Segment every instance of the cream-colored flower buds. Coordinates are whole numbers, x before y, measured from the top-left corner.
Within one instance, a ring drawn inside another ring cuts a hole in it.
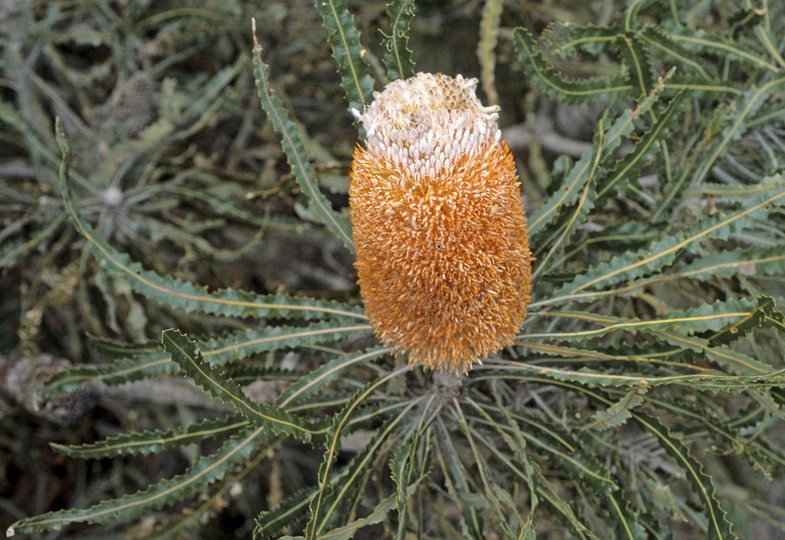
[[[524,318],[531,293],[531,256],[528,246],[527,227],[513,158],[496,124],[496,108],[482,106],[475,94],[476,80],[421,72],[410,79],[391,82],[361,116],[367,135],[365,148],[358,147],[353,158],[350,201],[359,285],[367,313],[380,340],[395,347],[396,353],[408,352],[409,362],[464,373],[471,365],[512,342]]]

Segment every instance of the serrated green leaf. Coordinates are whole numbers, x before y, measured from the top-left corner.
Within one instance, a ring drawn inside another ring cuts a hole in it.
[[[652,73],[652,69],[648,54],[641,40],[635,32],[626,32],[618,36],[616,43],[616,47],[620,54],[629,72],[630,82],[636,88],[641,95],[648,95],[652,90],[655,84]]]
[[[100,234],[84,221],[74,201],[68,181],[71,155],[70,148],[58,118],[56,124],[57,141],[63,153],[59,176],[61,191],[66,208],[75,227],[89,242],[91,251],[103,264],[125,276],[131,286],[136,292],[171,306],[191,312],[201,312],[236,317],[289,317],[316,318],[328,316],[346,316],[364,320],[368,318],[357,310],[340,303],[319,301],[303,297],[289,297],[281,295],[259,295],[228,289],[208,292],[206,288],[146,271],[137,263],[133,263],[127,255],[115,251]]]
[[[165,350],[187,375],[214,397],[237,408],[251,423],[265,429],[270,433],[292,435],[306,442],[310,442],[322,435],[318,429],[307,425],[305,421],[279,408],[255,403],[249,400],[240,387],[226,378],[217,370],[204,361],[196,348],[196,342],[188,340],[185,335],[176,330],[167,330],[163,332],[162,341]]]
[[[212,339],[206,342],[197,342],[203,358],[215,367],[239,358],[245,358],[255,353],[330,341],[354,335],[370,332],[370,326],[364,325],[343,326],[332,322],[322,322],[303,327],[272,326],[261,329],[250,329],[232,334],[226,337]],[[76,366],[58,373],[46,381],[43,395],[47,398],[83,387],[90,383],[99,382],[109,385],[117,385],[176,373],[178,367],[169,360],[169,356],[161,352],[149,352],[102,365]],[[116,352],[140,352],[147,349],[147,344],[142,347],[123,348],[119,350],[115,347]],[[385,350],[376,354],[371,354],[362,360],[375,357],[389,350]],[[309,373],[308,380],[316,378],[314,373]],[[304,386],[307,382],[303,380],[297,387]]]
[[[549,509],[561,522],[567,526],[576,538],[584,539],[599,540],[598,538],[592,531],[587,523],[570,502],[561,495],[557,487],[540,473],[537,480],[538,492],[538,496],[543,506]]]
[[[331,46],[333,57],[338,65],[338,73],[341,78],[341,85],[345,92],[349,110],[357,110],[362,113],[372,100],[373,88],[374,84],[368,72],[368,66],[363,57],[366,51],[362,45],[359,31],[354,27],[354,16],[348,11],[347,0],[315,0],[315,5],[322,18],[324,27],[328,30],[328,40]]]
[[[459,506],[463,537],[477,539],[484,538],[484,521],[478,509],[479,503],[476,499],[477,490],[470,475],[463,465],[451,436],[441,420],[437,419],[436,424],[439,428],[441,435],[436,439],[440,443],[436,454],[436,458],[440,465],[445,484],[450,495],[455,503]]]
[[[656,222],[664,216],[678,201],[678,197],[688,184],[697,185],[702,183],[717,162],[728,150],[732,142],[740,138],[748,127],[748,123],[751,118],[767,99],[774,93],[774,89],[785,83],[785,76],[768,81],[759,87],[750,89],[745,92],[740,103],[734,102],[727,115],[723,119],[723,124],[719,134],[715,134],[716,127],[710,125],[707,130],[705,143],[712,150],[698,154],[694,162],[690,161],[681,167],[682,171],[671,185],[666,186],[666,192],[659,205],[652,215],[651,220]],[[714,142],[715,138],[720,138],[719,142]]]
[[[556,291],[553,296],[562,301],[568,298],[576,300],[579,292],[639,278],[657,271],[673,263],[679,250],[696,248],[697,241],[707,237],[722,239],[727,239],[730,234],[744,229],[757,221],[763,221],[774,208],[785,204],[785,175],[776,175],[768,180],[762,189],[766,194],[742,203],[739,210],[728,215],[720,214],[701,220],[684,233],[670,235],[655,243],[648,249],[622,255],[608,262],[597,265]]]
[[[582,368],[575,370],[529,364],[521,362],[506,361],[502,363],[504,371],[491,376],[502,376],[512,379],[531,381],[540,380],[536,375],[549,379],[591,386],[625,387],[644,383],[650,386],[683,385],[701,390],[714,391],[738,391],[760,388],[764,389],[782,385],[783,376],[785,369],[779,369],[762,374],[738,376],[705,370],[699,373],[656,376],[628,370],[622,374],[601,370]],[[480,380],[491,375],[483,375],[476,378]],[[490,368],[493,364],[489,361],[486,367]]]
[[[23,242],[12,242],[5,245],[0,251],[0,271],[4,269],[13,267],[21,258],[28,254],[50,238],[59,227],[64,223],[68,216],[66,212],[61,212],[53,219],[47,220],[46,225],[36,232],[31,235]]]
[[[395,507],[396,500],[397,496],[395,494],[382,499],[374,508],[369,515],[355,520],[345,525],[319,535],[318,539],[329,540],[349,540],[363,527],[379,523],[384,519],[389,511]],[[412,487],[411,491],[415,490]]]
[[[514,30],[514,42],[519,58],[529,78],[552,98],[562,102],[572,104],[583,103],[610,102],[628,96],[634,87],[619,77],[609,80],[599,79],[580,81],[569,81],[557,74],[554,69],[546,64],[538,47],[530,33],[525,28],[519,27]]]
[[[269,458],[272,448],[268,448],[265,452],[259,451],[250,459],[244,463],[240,469],[227,475],[222,481],[222,485],[216,486],[209,486],[205,493],[196,500],[197,504],[193,504],[188,508],[178,513],[161,527],[157,527],[152,534],[148,532],[144,536],[146,540],[165,540],[180,539],[184,537],[186,533],[191,532],[203,527],[206,517],[216,514],[224,508],[226,500],[239,498],[233,492],[238,485],[243,485],[248,476],[259,472],[262,465]]]
[[[680,116],[687,93],[681,92],[672,98],[666,109],[656,117],[653,123],[636,143],[633,148],[604,175],[597,188],[599,204],[603,203],[607,197],[613,195],[627,185],[642,168],[647,164],[658,148],[658,144],[667,136],[669,128]]]
[[[587,427],[598,428],[602,430],[614,428],[624,424],[631,416],[630,411],[634,408],[643,403],[643,397],[649,389],[647,384],[632,385],[630,390],[615,403],[603,410],[597,411],[592,417],[594,421]]]
[[[462,433],[470,446],[474,464],[473,469],[477,469],[483,488],[482,496],[488,503],[488,505],[495,515],[496,523],[504,535],[508,537],[512,536],[512,532],[496,492],[500,490],[489,473],[490,469],[484,457],[478,448],[474,441],[473,431],[466,419],[458,402],[454,401],[455,418]]]
[[[697,258],[691,263],[678,270],[677,275],[696,279],[709,280],[717,277],[722,278],[732,277],[740,274],[750,276],[770,276],[785,275],[785,245],[775,245],[763,247],[753,247],[745,249],[734,249],[706,255]]]
[[[727,519],[727,513],[721,506],[717,498],[711,477],[704,473],[702,465],[694,458],[680,440],[672,435],[668,429],[657,420],[650,416],[640,412],[633,412],[632,416],[641,428],[653,435],[660,441],[662,447],[683,469],[695,495],[697,496],[708,519],[707,538],[714,540],[728,540],[738,538],[731,530],[731,524]]]
[[[739,60],[759,69],[764,69],[775,73],[779,68],[739,41],[723,39],[700,29],[685,27],[673,27],[668,31],[668,36],[672,41],[689,50],[717,55],[718,57]]]
[[[406,507],[406,495],[409,476],[411,469],[411,463],[410,459],[413,452],[414,445],[412,439],[406,439],[394,449],[389,464],[392,480],[396,487],[396,504],[399,516],[399,534],[404,531],[408,518]]]
[[[646,320],[636,319],[628,319],[606,315],[599,315],[587,312],[581,312],[564,310],[556,313],[549,314],[549,317],[560,317],[584,321],[597,324],[600,328],[565,332],[527,334],[526,338],[547,338],[567,340],[584,339],[601,335],[611,331],[621,330],[634,331],[656,330],[673,327],[683,328],[685,332],[692,333],[711,331],[717,332],[729,326],[743,323],[754,314],[754,304],[746,299],[733,299],[726,301],[719,301],[709,304],[703,304],[682,312],[672,311],[662,318]]]
[[[560,427],[551,423],[545,424],[522,414],[508,414],[520,427],[520,434],[532,448],[547,455],[549,459],[559,463],[562,469],[579,478],[585,483],[589,484],[600,493],[609,493],[619,489],[607,470],[598,463],[595,458],[580,449],[581,445],[569,434]],[[477,409],[483,417],[483,421],[498,431],[512,433],[516,431],[516,427],[496,421],[478,407]],[[483,408],[497,411],[504,407],[492,408],[486,404]]]
[[[646,531],[630,508],[622,493],[616,492],[607,496],[605,500],[607,503],[606,507],[609,513],[616,523],[616,538],[626,538],[632,540],[645,540],[649,538]]]
[[[333,482],[328,481],[331,475],[332,468],[341,444],[341,437],[346,434],[353,417],[359,411],[361,406],[378,387],[406,372],[411,368],[407,365],[388,374],[358,390],[347,403],[343,410],[335,416],[327,435],[327,445],[318,475],[318,491],[311,501],[309,507],[311,515],[305,531],[305,537],[310,540],[318,538],[324,528],[337,519],[337,514],[344,501],[356,489],[355,481],[378,445],[387,438],[395,426],[406,417],[406,413],[419,402],[413,399],[402,412],[390,418],[363,451],[357,454],[346,468],[340,478]]]
[[[657,56],[661,58],[663,53],[671,57],[676,63],[680,70],[692,70],[699,74],[699,76],[706,80],[712,79],[705,69],[706,66],[694,58],[694,54],[673,41],[664,31],[661,26],[647,25],[639,35],[648,45],[658,51]]]
[[[90,348],[97,353],[110,357],[120,358],[137,356],[141,354],[148,354],[153,353],[159,350],[159,344],[154,342],[140,343],[127,343],[104,337],[92,335],[88,333],[87,335],[89,342]]]
[[[285,389],[275,401],[276,406],[287,408],[307,398],[337,378],[347,369],[361,365],[366,362],[390,352],[390,347],[376,348],[366,351],[341,356],[312,371]]]
[[[290,496],[275,509],[270,511],[264,511],[259,514],[255,520],[255,527],[253,533],[254,539],[260,539],[264,540],[278,537],[279,533],[286,527],[294,523],[305,520],[308,506],[310,500],[316,492],[316,488],[305,488]]]
[[[372,327],[367,324],[346,325],[346,321],[338,320],[313,323],[304,327],[280,326],[270,326],[260,329],[253,328],[231,334],[225,337],[211,339],[205,342],[199,342],[199,348],[203,351],[203,357],[209,361],[212,366],[221,365],[236,359],[242,359],[256,353],[274,350],[299,347],[306,345],[338,340],[359,335],[372,333]]]
[[[108,385],[117,385],[165,375],[170,375],[176,373],[178,367],[170,361],[168,355],[160,352],[142,354],[135,357],[122,359],[106,365],[94,365],[76,366],[58,373],[47,380],[44,385],[43,397],[48,398],[83,387],[90,383],[99,381]]]
[[[110,522],[138,517],[145,513],[177,502],[200,491],[210,484],[226,475],[236,464],[249,457],[264,441],[264,428],[242,430],[227,441],[216,453],[209,456],[200,457],[184,474],[158,481],[146,490],[114,499],[106,500],[87,509],[74,509],[51,512],[18,521],[9,528],[9,535],[58,530],[72,523],[85,522],[93,524]]]
[[[554,30],[559,23],[551,23],[543,34],[544,39],[553,36],[557,37],[551,40],[551,47],[555,53],[564,58],[575,55],[578,49],[594,54],[598,54],[612,48],[619,32],[617,28],[606,26],[586,26],[567,23],[568,31],[559,38]]]
[[[383,61],[387,69],[387,76],[388,82],[400,79],[405,79],[414,75],[414,64],[411,59],[412,52],[408,47],[408,35],[414,15],[414,0],[392,0],[387,4],[386,13],[390,20],[391,32],[389,36],[382,33],[383,37],[382,44],[385,50]]]
[[[335,211],[328,200],[319,190],[318,183],[314,176],[304,145],[295,125],[290,119],[282,103],[270,85],[269,80],[269,67],[263,63],[261,57],[262,49],[255,36],[255,20],[253,37],[254,45],[254,73],[259,97],[262,107],[276,130],[282,137],[282,146],[288,162],[299,185],[308,198],[314,211],[319,218],[336,236],[342,240],[347,249],[354,251],[350,227],[346,220]]]
[[[241,415],[233,415],[223,418],[198,422],[191,424],[186,427],[167,431],[148,431],[123,434],[105,439],[96,443],[74,446],[68,446],[55,443],[49,443],[55,451],[73,458],[86,459],[140,454],[144,455],[154,452],[159,452],[165,449],[199,442],[207,438],[227,438],[248,425],[248,421]]]
[[[562,208],[574,200],[586,185],[600,161],[608,157],[622,143],[622,138],[630,134],[634,128],[634,120],[649,111],[657,99],[662,87],[657,87],[652,92],[639,102],[634,109],[628,109],[615,120],[605,132],[602,128],[604,120],[599,122],[592,147],[584,153],[578,162],[573,166],[560,187],[548,200],[545,204],[534,213],[528,221],[529,236],[533,236],[540,232],[547,224],[557,217]]]
[[[698,422],[705,427],[705,433],[714,435],[747,460],[753,470],[765,477],[771,477],[770,460],[782,464],[785,457],[779,450],[774,450],[764,441],[759,438],[751,439],[741,435],[738,428],[732,424],[737,418],[730,419],[725,416],[724,411],[708,410],[686,402],[673,396],[659,396],[647,395],[645,399],[648,404],[655,406],[659,410],[665,410],[680,417]],[[714,407],[711,409],[718,409],[721,407]]]

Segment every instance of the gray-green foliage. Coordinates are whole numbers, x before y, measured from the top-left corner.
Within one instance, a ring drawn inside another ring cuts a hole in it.
[[[63,131],[56,132],[63,154],[60,179],[66,211],[96,257],[141,295],[188,312],[270,319],[270,327],[195,341],[172,329],[163,334],[164,353],[131,347],[110,365],[77,367],[48,381],[50,395],[94,381],[116,384],[179,370],[235,413],[174,430],[132,433],[87,446],[54,448],[76,457],[155,451],[212,436],[223,443],[216,453],[199,458],[184,474],[83,510],[65,510],[22,520],[13,526],[15,533],[58,529],[74,521],[103,522],[136,517],[205,491],[208,501],[226,495],[225,487],[292,441],[304,441],[322,454],[321,465],[307,486],[294,486],[275,508],[260,508],[254,535],[259,538],[298,533],[307,538],[351,538],[359,528],[375,525],[393,537],[532,538],[556,520],[576,538],[668,538],[675,520],[713,539],[745,537],[743,524],[733,527],[727,509],[740,506],[734,518],[762,509],[728,488],[719,472],[723,455],[733,455],[742,466],[768,479],[785,471],[785,451],[768,437],[785,417],[783,270],[785,266],[784,65],[775,37],[785,31],[781,5],[760,13],[746,6],[714,27],[700,27],[707,13],[665,1],[631,2],[615,24],[607,26],[553,24],[539,40],[523,26],[507,32],[493,13],[501,4],[488,0],[478,52],[486,86],[496,36],[510,36],[521,66],[533,85],[552,98],[567,104],[607,103],[587,152],[564,169],[529,219],[536,260],[533,303],[515,346],[492,356],[464,378],[453,378],[398,364],[383,347],[352,352],[342,345],[345,336],[371,335],[371,326],[354,305],[281,295],[269,297],[231,290],[213,291],[141,268],[89,224],[70,194],[69,149]],[[280,136],[289,162],[318,219],[350,246],[347,226],[314,182],[300,134],[270,82],[270,73],[255,45],[254,72],[262,105]],[[367,102],[372,85],[359,36],[345,2],[316,2],[328,33],[349,107]],[[390,79],[412,74],[408,41],[414,2],[393,2],[389,6],[391,34],[382,38]],[[323,345],[324,364],[312,372],[248,371],[236,360]],[[608,78],[575,80],[558,69],[575,57],[618,58],[617,73]],[[237,381],[250,377],[294,382],[267,406],[250,401]],[[199,522],[184,512],[160,532],[169,538]],[[346,436],[356,432],[363,443],[346,460],[338,460]],[[203,499],[190,502],[196,513],[208,511]],[[638,182],[645,173],[655,181]]]

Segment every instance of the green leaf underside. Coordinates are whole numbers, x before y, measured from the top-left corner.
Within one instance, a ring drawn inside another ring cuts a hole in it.
[[[307,425],[304,420],[279,408],[255,403],[249,400],[240,387],[226,378],[217,370],[204,361],[196,349],[196,342],[188,340],[186,336],[175,330],[168,330],[163,333],[162,342],[166,351],[187,375],[214,397],[237,408],[251,423],[264,429],[270,433],[292,435],[308,443],[320,434],[318,429]]]
[[[276,130],[282,137],[281,143],[288,162],[299,185],[308,198],[312,208],[317,216],[330,231],[342,240],[347,249],[354,251],[349,224],[332,208],[331,204],[320,191],[301,138],[294,123],[290,120],[283,104],[270,85],[269,78],[269,67],[263,63],[261,57],[262,49],[256,38],[254,29],[254,73],[259,97],[262,107]]]
[[[734,539],[738,537],[732,532],[731,525],[726,518],[726,513],[716,496],[715,490],[711,478],[703,470],[702,466],[690,453],[686,446],[677,438],[672,435],[668,429],[657,420],[650,416],[639,412],[633,412],[632,415],[637,424],[643,429],[653,435],[661,442],[661,446],[681,467],[685,471],[687,479],[700,502],[702,508],[708,519],[707,538],[714,540]]]

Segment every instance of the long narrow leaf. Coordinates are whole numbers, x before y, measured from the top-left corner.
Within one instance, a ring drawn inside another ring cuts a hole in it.
[[[205,361],[197,351],[195,342],[188,340],[186,336],[175,330],[168,330],[163,333],[162,341],[165,350],[187,375],[216,398],[235,407],[253,424],[263,428],[270,433],[292,435],[304,441],[309,442],[319,435],[318,430],[307,425],[305,421],[281,409],[251,402],[239,386],[227,379]]]
[[[353,247],[350,228],[347,222],[332,208],[331,204],[320,191],[302,141],[295,125],[289,118],[283,104],[270,85],[269,78],[269,67],[263,63],[261,57],[262,49],[256,38],[254,21],[253,39],[254,43],[254,73],[259,97],[262,107],[267,114],[275,129],[282,137],[282,146],[288,162],[299,185],[308,198],[316,215],[336,236],[342,240],[347,249],[353,252]]]
[[[265,428],[244,429],[229,440],[214,454],[200,458],[182,475],[159,481],[144,491],[104,501],[86,509],[74,509],[51,512],[18,521],[9,528],[8,535],[57,530],[70,524],[79,522],[96,523],[104,523],[138,517],[145,513],[177,502],[200,491],[210,484],[226,475],[236,464],[249,457],[263,443]]]
[[[384,63],[387,68],[387,75],[388,81],[410,78],[414,73],[414,64],[411,58],[412,52],[408,47],[408,35],[414,15],[414,0],[391,0],[387,5],[386,11],[390,20],[391,32],[389,36],[383,34],[383,45],[385,49]]]
[[[333,56],[338,66],[338,72],[341,77],[341,85],[345,92],[349,110],[357,110],[361,112],[370,104],[373,92],[373,81],[368,72],[368,66],[363,57],[365,51],[362,45],[360,34],[354,25],[354,16],[349,12],[346,0],[315,0],[315,5],[322,18],[324,26],[328,31],[328,40],[331,46]]]

